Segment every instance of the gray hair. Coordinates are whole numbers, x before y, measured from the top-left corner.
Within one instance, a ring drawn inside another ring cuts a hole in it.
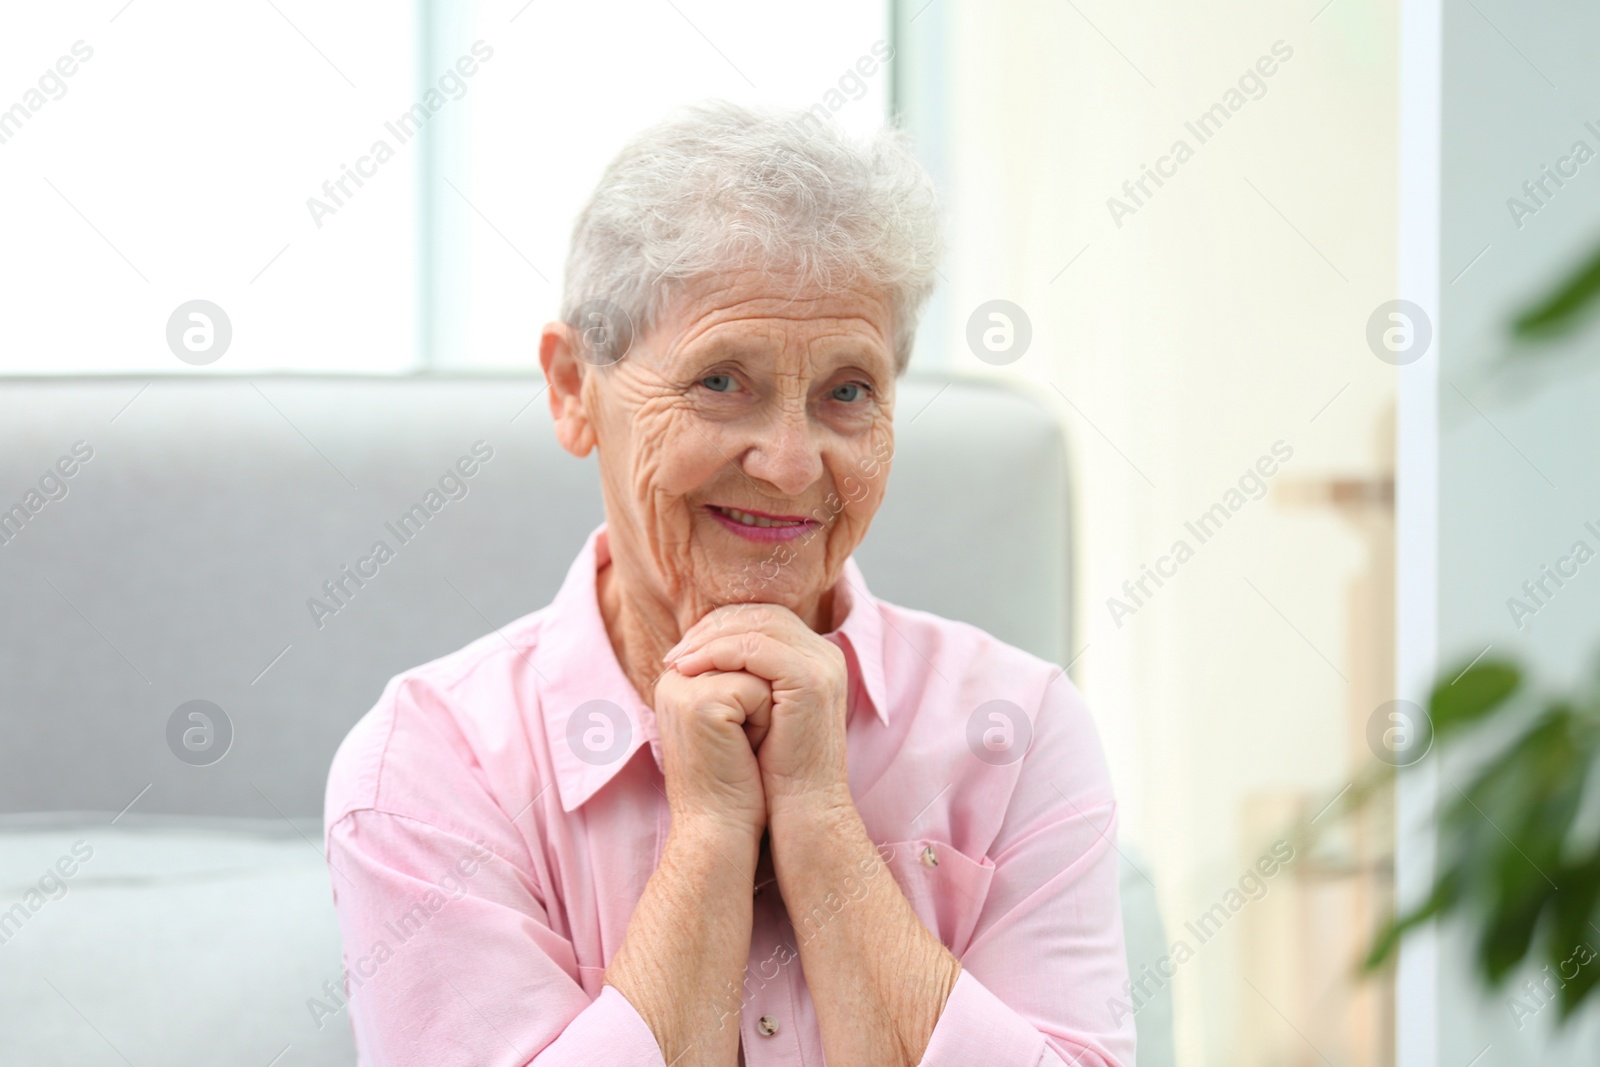
[[[887,293],[892,310],[896,369],[903,372],[910,355],[920,310],[932,289],[941,245],[937,193],[904,134],[887,126],[866,140],[851,139],[831,120],[808,111],[710,101],[691,106],[636,135],[608,166],[575,225],[567,261],[561,320],[582,330],[596,307],[622,311],[630,337],[651,329],[686,282],[734,269],[774,270],[797,275],[797,292],[864,286]]]

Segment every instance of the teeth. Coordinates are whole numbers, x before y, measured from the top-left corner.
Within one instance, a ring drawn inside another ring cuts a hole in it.
[[[731,508],[720,507],[719,511],[744,525],[764,528],[781,527],[789,527],[801,525],[797,522],[774,520],[757,516]]]

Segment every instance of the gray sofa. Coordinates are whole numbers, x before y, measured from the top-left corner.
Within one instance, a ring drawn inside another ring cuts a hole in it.
[[[337,1008],[340,951],[320,849],[322,788],[333,749],[394,673],[438,656],[547,603],[601,510],[594,470],[556,448],[540,379],[521,377],[177,376],[0,379],[0,920],[0,1064],[353,1064],[349,1022]],[[1057,663],[1070,658],[1068,468],[1059,426],[1030,397],[991,385],[909,379],[900,390],[897,455],[888,500],[857,560],[878,596],[967,620]],[[1133,966],[1164,951],[1151,885],[1127,867],[1123,899]],[[1170,1063],[1170,1003],[1157,999],[1138,1013],[1142,1064]],[[400,547],[359,587],[342,576],[380,538]],[[493,449],[470,477],[444,478],[476,447]],[[420,502],[431,517],[395,527]]]

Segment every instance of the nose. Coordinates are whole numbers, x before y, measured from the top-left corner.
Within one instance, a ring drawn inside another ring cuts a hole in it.
[[[785,405],[785,409],[775,415],[762,434],[746,451],[743,466],[749,476],[766,482],[785,495],[798,497],[821,478],[823,467],[820,451],[814,438],[809,420],[804,410]]]

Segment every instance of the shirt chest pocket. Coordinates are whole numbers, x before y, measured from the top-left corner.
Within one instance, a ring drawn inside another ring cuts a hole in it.
[[[881,845],[879,852],[891,874],[919,918],[955,956],[963,955],[971,939],[994,874],[994,864],[987,856],[971,857],[942,842],[929,839],[915,839]]]

